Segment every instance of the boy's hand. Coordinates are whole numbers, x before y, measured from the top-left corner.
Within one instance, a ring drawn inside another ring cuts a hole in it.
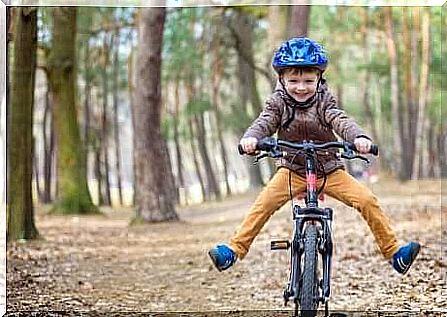
[[[252,137],[246,137],[248,138],[243,138],[240,140],[240,144],[245,152],[250,154],[256,151],[256,146],[258,141],[256,138]]]
[[[355,146],[358,152],[362,154],[366,154],[369,153],[372,143],[370,140],[364,137],[357,137],[354,141]]]

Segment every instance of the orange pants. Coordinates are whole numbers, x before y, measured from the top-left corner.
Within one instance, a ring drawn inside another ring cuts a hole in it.
[[[327,181],[324,192],[328,195],[359,211],[371,230],[381,252],[386,259],[390,259],[397,250],[399,246],[395,235],[390,225],[389,219],[384,214],[379,205],[376,197],[369,189],[343,170],[339,169],[331,173],[327,176]],[[246,216],[239,230],[230,240],[230,246],[236,253],[241,260],[247,253],[251,244],[262,228],[275,211],[281,207],[290,199],[289,184],[289,170],[285,168],[280,168],[259,195]],[[294,196],[306,190],[306,182],[304,178],[292,172],[291,174],[292,194]]]

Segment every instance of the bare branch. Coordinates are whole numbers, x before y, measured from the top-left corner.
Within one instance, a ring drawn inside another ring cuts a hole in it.
[[[226,18],[224,18],[225,21],[227,26],[230,31],[231,35],[233,36],[234,42],[233,47],[238,51],[240,55],[249,66],[262,75],[270,82],[272,81],[272,77],[270,73],[266,70],[255,65],[253,59],[249,56],[246,53],[241,47],[241,41],[240,37],[238,33],[234,28],[230,20]]]

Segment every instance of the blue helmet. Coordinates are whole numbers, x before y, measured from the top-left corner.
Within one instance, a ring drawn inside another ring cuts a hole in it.
[[[282,68],[291,67],[313,67],[317,68],[324,73],[328,62],[328,59],[322,46],[312,39],[305,37],[299,37],[297,38],[293,38],[283,43],[282,44],[275,53],[272,61],[272,65],[276,72],[279,72]]]

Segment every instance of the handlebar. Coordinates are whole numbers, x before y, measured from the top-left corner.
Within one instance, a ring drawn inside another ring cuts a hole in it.
[[[354,143],[345,141],[336,141],[319,144],[316,144],[307,142],[299,143],[295,143],[273,138],[268,137],[258,141],[257,148],[255,149],[263,151],[270,152],[274,151],[278,153],[278,147],[282,146],[298,150],[310,151],[327,149],[332,148],[339,148],[344,149],[346,153],[352,151],[359,152],[356,148]],[[378,155],[378,144],[372,144],[369,153],[376,156]],[[243,149],[239,143],[238,150],[241,155],[248,154]],[[278,154],[278,156],[284,156],[279,154]]]

